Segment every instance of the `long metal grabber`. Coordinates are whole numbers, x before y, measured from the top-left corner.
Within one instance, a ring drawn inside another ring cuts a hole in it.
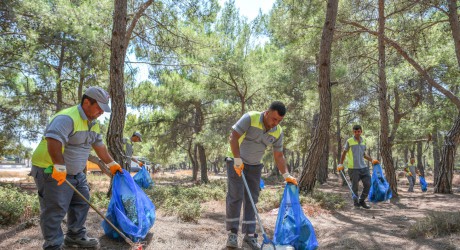
[[[126,242],[130,245],[132,249],[135,249],[142,250],[142,245],[140,244],[135,243],[130,239],[123,234],[117,227],[100,212],[95,206],[91,204],[89,200],[88,200],[66,179],[65,182],[86,202],[106,221]]]
[[[338,171],[341,173],[348,186],[351,193],[352,193],[352,197],[353,199],[357,198],[355,199],[359,198],[357,196],[353,191],[351,185],[348,181],[346,177],[343,172],[343,170]]]
[[[267,236],[264,230],[264,228],[262,222],[260,218],[256,207],[254,202],[249,188],[244,174],[242,170],[241,174],[245,187],[247,191],[248,195],[249,198],[255,213],[257,219],[262,233],[263,239],[264,237],[263,243],[261,247],[262,250],[264,245],[264,244],[269,243],[273,245],[273,249],[276,250],[276,246],[275,245]]]

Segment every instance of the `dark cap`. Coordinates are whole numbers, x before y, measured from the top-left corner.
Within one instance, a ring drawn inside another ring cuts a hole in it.
[[[111,109],[109,105],[108,106],[110,96],[109,95],[105,90],[99,87],[90,87],[85,91],[85,95],[97,101],[98,104],[101,109],[105,112],[111,112]]]
[[[142,137],[140,133],[139,132],[135,132],[134,131],[133,136],[137,136],[138,137],[140,142],[142,142]]]

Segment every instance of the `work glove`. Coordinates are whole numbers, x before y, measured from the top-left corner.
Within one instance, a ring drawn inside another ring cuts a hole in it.
[[[410,172],[406,175],[410,176],[413,176],[411,172]]]
[[[121,167],[117,162],[113,161],[110,163],[106,165],[109,167],[109,168],[113,176],[114,175],[115,175],[117,171],[121,173],[123,173],[123,172]]]
[[[289,183],[293,184],[297,186],[298,184],[297,180],[292,176],[291,176],[289,172],[287,172],[283,174],[283,176],[286,182]]]
[[[244,169],[244,165],[241,159],[242,158],[234,158],[234,167],[235,171],[238,175],[239,176],[241,177],[243,169]]]
[[[56,185],[60,186],[66,179],[67,172],[66,171],[66,165],[54,164],[53,171],[51,175],[53,179],[54,179],[59,183]]]
[[[143,164],[140,160],[138,164],[140,166],[138,167],[143,167],[144,164]]]
[[[374,159],[373,161],[372,159],[372,165],[376,165],[380,163],[378,160]]]
[[[343,171],[344,169],[343,164],[338,164],[337,169],[339,171]]]

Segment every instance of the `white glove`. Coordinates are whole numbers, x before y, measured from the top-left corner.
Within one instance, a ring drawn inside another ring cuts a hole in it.
[[[235,166],[239,166],[243,164],[242,159],[240,158],[234,158],[234,164]]]
[[[291,176],[289,172],[287,172],[282,175],[284,178],[286,182],[293,184],[297,186],[298,184],[296,179],[292,176]]]

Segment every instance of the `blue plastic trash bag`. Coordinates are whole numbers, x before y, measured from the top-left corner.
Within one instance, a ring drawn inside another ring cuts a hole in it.
[[[264,179],[260,178],[260,189],[264,189],[265,185],[263,180]]]
[[[318,248],[318,244],[314,230],[312,225],[303,212],[299,199],[299,191],[297,186],[290,184],[286,184],[282,200],[279,209],[274,235],[274,243],[277,245],[288,245],[292,246],[297,250],[310,250]]]
[[[423,176],[419,176],[420,186],[421,184],[421,190],[424,192],[428,191],[427,190],[427,183],[424,177]]]
[[[122,232],[134,242],[138,242],[144,239],[148,232],[155,222],[155,207],[147,195],[143,191],[134,181],[130,174],[125,170],[123,170],[123,174],[118,173],[113,177],[112,196],[108,206],[106,217]],[[111,238],[117,239],[121,237],[104,219],[102,226],[106,235]]]
[[[392,192],[390,187],[389,184],[385,178],[380,164],[376,164],[373,168],[373,172],[371,180],[371,185],[368,197],[369,201],[374,203],[379,202],[385,201],[391,198],[392,196]]]
[[[141,167],[141,168],[138,173],[135,174],[133,178],[136,183],[142,188],[146,189],[152,186],[153,186],[154,183],[149,173],[145,168],[146,167]]]

